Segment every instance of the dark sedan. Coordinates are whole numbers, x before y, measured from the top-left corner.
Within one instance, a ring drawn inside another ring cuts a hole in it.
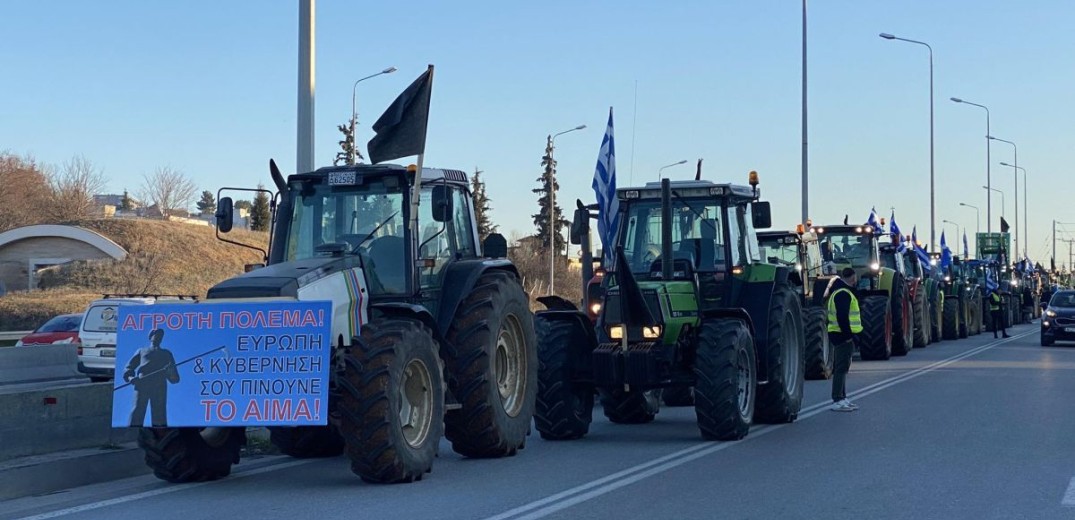
[[[1062,290],[1054,293],[1047,306],[1042,316],[1041,323],[1041,346],[1051,346],[1055,341],[1075,341],[1075,290]]]

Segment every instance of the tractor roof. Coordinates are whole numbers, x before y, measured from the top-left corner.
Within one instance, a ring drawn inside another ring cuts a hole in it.
[[[406,167],[394,164],[379,164],[375,165],[360,164],[351,165],[324,167],[308,173],[293,175],[292,178],[318,178],[316,179],[327,178],[329,184],[338,185],[348,185],[355,184],[358,177],[372,175],[397,174],[403,174],[414,169],[413,167]],[[450,183],[468,185],[468,180],[467,174],[460,170],[437,168],[429,168],[423,167],[422,172],[422,184],[444,180]]]
[[[810,229],[815,233],[820,234],[830,233],[851,234],[859,233],[858,234],[874,235],[876,233],[870,225],[862,224],[858,225],[842,225],[820,226],[814,226]]]
[[[730,196],[752,201],[755,197],[754,189],[748,186],[736,185],[728,183],[718,184],[703,180],[688,180],[684,181],[670,181],[671,189],[683,198],[699,197]],[[661,182],[650,182],[641,187],[630,187],[617,189],[617,194],[620,199],[652,199],[661,197]]]

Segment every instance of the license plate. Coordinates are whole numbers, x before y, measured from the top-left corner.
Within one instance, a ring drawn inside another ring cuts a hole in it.
[[[114,358],[115,356],[115,349],[102,349],[100,352],[100,357],[107,357]]]

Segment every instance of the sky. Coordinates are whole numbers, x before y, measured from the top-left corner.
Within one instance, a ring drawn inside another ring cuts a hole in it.
[[[763,197],[772,202],[775,228],[793,228],[801,215],[801,3],[793,0],[493,2],[319,0],[316,4],[316,164],[329,166],[338,149],[338,126],[349,119],[353,81],[392,65],[399,71],[358,84],[359,143],[371,139],[370,124],[429,63],[436,66],[425,164],[484,173],[495,219],[504,235],[533,233],[537,183],[546,136],[585,123],[587,129],[561,136],[555,141],[561,202],[595,200],[590,186],[610,106],[614,109],[619,186],[655,181],[659,167],[686,159],[689,163],[663,170],[672,179],[693,178],[695,160],[704,157],[703,176],[716,182],[745,183],[750,169],[760,172]],[[808,11],[809,213],[814,223],[865,220],[872,206],[887,218],[894,208],[900,227],[929,239],[929,56],[926,47],[877,37],[881,31],[929,43],[934,51],[936,233],[947,232],[949,246],[958,247],[957,228],[986,231],[986,123],[983,109],[948,101],[955,96],[990,107],[992,135],[1018,143],[1019,164],[1028,171],[1028,254],[1047,264],[1052,221],[1073,222],[1061,236],[1075,238],[1070,165],[1074,164],[1073,121],[1075,3],[1065,0],[998,1],[994,0],[813,0]],[[141,0],[7,2],[0,20],[0,59],[7,69],[0,87],[0,149],[56,165],[79,153],[106,172],[111,192],[137,191],[143,174],[165,165],[184,171],[203,189],[270,183],[267,162],[273,157],[287,173],[295,170],[298,2],[293,0],[148,2]],[[1005,193],[1004,217],[1015,227],[1015,185],[1010,144],[992,143],[991,184]],[[1022,228],[1025,190],[1019,174],[1019,220]],[[998,195],[993,194],[993,231],[1002,212]],[[1059,263],[1066,263],[1067,243],[1059,242]]]

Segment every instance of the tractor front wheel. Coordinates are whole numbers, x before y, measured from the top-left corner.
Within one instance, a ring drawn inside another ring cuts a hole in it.
[[[825,380],[831,377],[834,357],[833,348],[828,338],[827,326],[828,326],[826,309],[821,307],[809,307],[804,312],[804,326],[806,346],[805,359],[805,378],[809,380]]]
[[[759,386],[755,419],[763,423],[783,423],[794,422],[802,405],[805,366],[804,361],[804,339],[801,304],[789,285],[779,283],[773,291],[769,313],[766,350],[765,354],[768,368],[767,383]]]
[[[925,285],[920,285],[916,292],[914,300],[914,310],[913,314],[914,320],[914,331],[913,348],[924,348],[929,344],[930,324],[928,318],[928,305],[926,295],[926,289]]]
[[[945,299],[943,310],[942,331],[944,340],[954,340],[959,338],[959,326],[960,310],[962,306],[960,299],[954,296]]]
[[[594,388],[572,381],[572,353],[591,352],[593,340],[580,321],[546,319],[539,313],[534,320],[539,351],[540,369],[538,376],[538,390],[534,418],[535,425],[542,438],[550,440],[564,440],[579,439],[587,434],[591,423],[594,400]]]
[[[742,321],[730,319],[718,319],[701,323],[697,339],[696,360],[694,370],[696,378],[695,393],[695,408],[698,426],[704,439],[725,441],[740,440],[748,434],[754,416],[757,382],[757,370],[754,343],[747,325]]]
[[[892,316],[892,355],[901,356],[907,355],[913,346],[913,320],[910,302],[907,295],[905,278],[901,275],[896,275],[893,281],[891,294],[892,300],[891,312]]]
[[[138,443],[145,453],[145,461],[157,478],[174,483],[185,483],[215,480],[230,475],[232,465],[239,462],[241,448],[246,442],[244,428],[144,428],[139,432]]]
[[[890,299],[886,296],[877,295],[863,298],[860,304],[860,312],[863,329],[858,336],[860,353],[863,360],[888,360],[892,354],[892,312],[890,306]]]

